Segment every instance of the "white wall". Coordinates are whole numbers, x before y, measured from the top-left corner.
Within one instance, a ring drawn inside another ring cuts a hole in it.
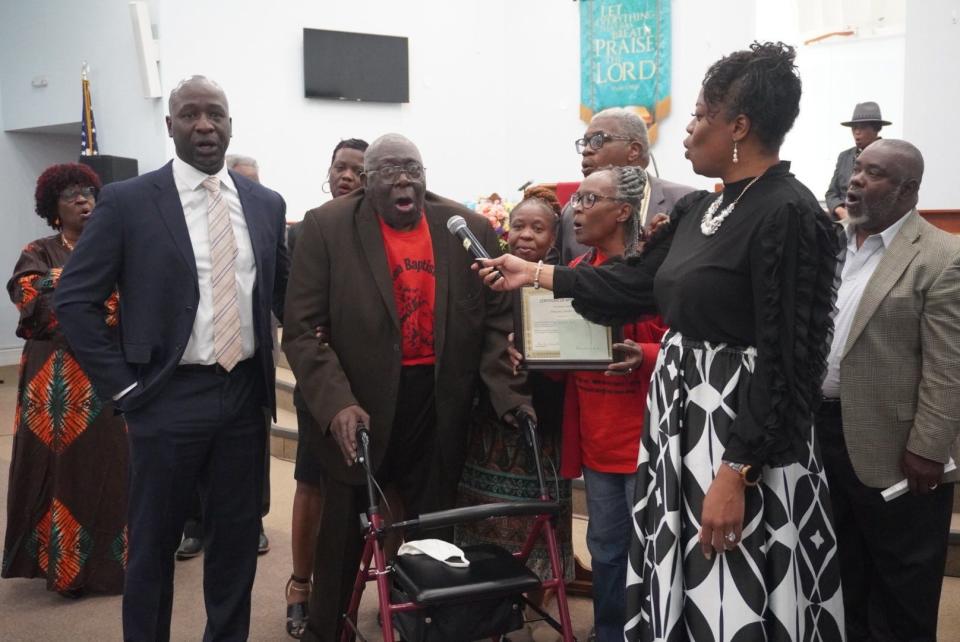
[[[957,177],[955,153],[960,137],[952,123],[952,113],[960,103],[960,0],[925,0],[925,2],[908,2],[905,63],[908,70],[905,85],[905,114],[904,137],[920,148],[925,160],[925,172],[920,192],[920,207],[928,209],[960,209],[960,181]]]
[[[91,93],[101,154],[138,158],[142,172],[164,161],[162,114],[163,108],[161,99],[144,99],[127,0],[84,0],[80,2],[65,0],[3,0],[3,16],[0,22],[0,85],[3,89],[4,131],[80,122],[82,102],[80,76],[82,62],[86,61],[90,68]],[[49,82],[46,88],[32,88],[31,79],[42,75]],[[75,150],[68,159],[75,161],[80,149],[78,124]]]
[[[80,148],[81,83],[80,74],[82,61],[90,63],[91,91],[101,153],[138,158],[141,170],[160,164],[166,157],[161,101],[143,99],[127,0],[2,0],[0,19],[0,190],[6,203],[0,216],[0,274],[8,279],[22,247],[31,240],[53,232],[33,213],[36,177],[50,164],[77,161]],[[17,316],[14,306],[0,303],[0,363],[15,363],[20,342],[13,334]],[[63,135],[6,132],[38,127],[70,132]],[[31,87],[31,79],[43,75],[49,84],[44,88]]]
[[[161,70],[164,95],[183,77],[200,72],[222,83],[230,99],[235,132],[230,151],[258,157],[264,182],[286,196],[290,221],[328,198],[321,191],[332,147],[345,136],[371,139],[390,130],[402,132],[421,146],[431,190],[464,201],[495,190],[511,200],[524,181],[578,180],[580,163],[571,142],[585,130],[579,118],[579,5],[567,0],[478,0],[453,3],[442,0],[356,0],[333,11],[330,3],[285,1],[235,0],[227,5],[218,0],[149,0],[161,48]],[[798,176],[819,196],[823,195],[838,153],[851,145],[850,130],[838,124],[849,117],[856,102],[875,99],[893,125],[884,130],[885,137],[904,136],[919,145],[928,161],[921,206],[932,208],[960,207],[960,184],[953,176],[948,112],[960,101],[960,0],[908,1],[906,35],[836,40],[801,46],[796,14],[798,0],[729,0],[723,3],[673,0],[672,112],[660,125],[660,141],[653,147],[661,177],[708,189],[714,181],[694,175],[681,151],[685,130],[706,67],[720,57],[755,40],[782,40],[798,45],[798,63],[804,86],[801,114],[782,151]],[[79,69],[84,59],[90,64],[93,99],[102,153],[139,158],[141,172],[157,168],[174,154],[164,126],[165,100],[143,98],[127,0],[4,0],[0,30],[0,124],[9,129],[78,122],[80,107]],[[410,44],[410,104],[396,105],[328,101],[303,98],[302,31],[305,27],[407,36]],[[34,178],[49,164],[77,159],[79,132],[66,137],[0,133],[0,188],[5,196],[0,264],[11,270],[22,244],[46,232],[32,212]],[[14,308],[0,306],[0,351],[17,343],[12,337]],[[49,78],[46,90],[29,87],[36,74]]]
[[[0,132],[0,192],[5,196],[0,222],[3,232],[0,236],[0,283],[5,284],[11,275],[22,248],[31,240],[54,233],[34,211],[35,202],[33,196],[37,177],[49,165],[70,158],[79,147],[78,140],[62,136],[27,134],[11,134]],[[18,318],[18,311],[3,293],[0,299],[0,366],[18,362],[22,343],[14,334]],[[3,117],[2,107],[0,107],[0,123]]]
[[[239,0],[228,13],[217,3],[192,0],[158,0],[158,22],[165,92],[183,77],[200,72],[218,81],[227,91],[235,126],[231,150],[259,158],[263,182],[283,193],[288,203],[288,219],[294,220],[327,197],[320,192],[332,147],[345,136],[371,139],[390,130],[404,133],[421,147],[431,190],[456,199],[469,199],[494,190],[511,199],[524,181],[576,180],[581,176],[573,142],[585,128],[579,117],[579,11],[577,3],[540,0],[449,3],[439,0],[403,4],[387,0],[357,0],[348,11],[332,12],[322,3],[276,3],[265,13],[259,0]],[[302,31],[304,27],[398,35],[409,37],[411,103],[403,105],[349,104],[302,97]],[[705,68],[720,55],[741,46],[753,36],[753,0],[737,0],[713,7],[691,0],[674,1],[673,113],[661,125],[661,141],[654,150],[663,176],[704,185],[710,183],[692,175],[679,146]]]
[[[800,114],[781,151],[781,157],[791,161],[793,173],[822,201],[833,173],[838,153],[854,145],[851,130],[839,124],[850,119],[856,102],[873,101],[879,103],[884,118],[893,123],[882,131],[881,136],[896,138],[902,137],[904,118],[904,38],[903,34],[878,37],[835,37],[810,45],[803,45],[796,14],[797,0],[766,0],[757,4],[757,37],[764,40],[789,42],[797,47],[797,64],[803,84]]]

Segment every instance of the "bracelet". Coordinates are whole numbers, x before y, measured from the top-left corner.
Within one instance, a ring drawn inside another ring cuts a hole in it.
[[[744,484],[749,487],[757,486],[760,483],[762,474],[760,468],[747,464],[733,462],[726,460],[722,460],[722,464],[727,466],[739,475]]]
[[[540,289],[540,277],[541,273],[544,263],[542,259],[538,261],[534,277],[533,284],[534,289]]]

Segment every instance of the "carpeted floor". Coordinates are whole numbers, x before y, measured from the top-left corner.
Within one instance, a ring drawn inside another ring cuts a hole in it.
[[[121,640],[120,597],[88,597],[78,600],[68,600],[46,591],[41,580],[8,579],[0,581],[0,640],[5,642],[69,640],[79,642]],[[271,465],[272,506],[270,514],[265,518],[265,527],[273,549],[260,558],[253,593],[252,622],[250,639],[256,641],[278,641],[289,640],[285,633],[285,607],[283,589],[290,572],[290,518],[294,486],[293,464],[273,458]],[[177,563],[176,587],[173,614],[172,639],[178,642],[201,639],[205,621],[202,597],[202,557]],[[5,531],[7,480],[12,441],[12,419],[15,406],[16,372],[13,367],[2,367],[0,371],[0,475],[0,532]],[[960,578],[945,578],[941,609],[939,642],[960,642]],[[371,642],[381,639],[377,628],[375,591],[367,590],[362,604],[360,628]],[[575,632],[580,640],[585,640],[592,618],[592,608],[588,599],[571,599]],[[584,522],[575,522],[575,546],[581,557],[586,557],[584,542]],[[510,635],[513,642],[525,642],[531,639],[525,631]]]
[[[69,640],[79,642],[121,641],[120,597],[86,597],[79,600],[68,600],[45,590],[42,580],[4,579],[0,581],[0,642]],[[271,510],[265,519],[265,530],[271,542],[271,551],[260,557],[253,592],[251,640],[260,642],[292,640],[285,633],[285,605],[283,590],[291,571],[290,520],[294,487],[292,463],[274,458],[271,462]],[[206,617],[202,597],[202,556],[176,564],[176,585],[173,611],[172,638],[175,642],[201,640]],[[0,473],[0,532],[5,532],[6,503],[16,389],[16,369],[3,366],[0,370]],[[371,586],[365,593],[361,608],[360,631],[372,642],[381,639],[376,621],[376,594]],[[592,609],[589,599],[571,599],[571,606],[577,637],[584,641],[592,621]],[[513,642],[527,642],[531,637],[524,632],[510,634]],[[579,548],[584,548],[585,527],[582,521],[578,526]]]

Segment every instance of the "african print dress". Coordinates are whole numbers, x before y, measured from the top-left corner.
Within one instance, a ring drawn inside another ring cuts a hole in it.
[[[457,506],[469,506],[515,500],[535,500],[540,498],[534,459],[521,430],[507,424],[497,417],[485,393],[473,413],[469,436],[467,456],[458,490]],[[555,531],[565,578],[568,582],[574,578],[574,561],[572,539],[572,497],[571,482],[558,476],[559,447],[564,390],[564,381],[554,381],[538,373],[530,373],[529,380],[534,408],[537,414],[541,447],[541,459],[550,495],[559,501],[561,508]],[[521,516],[487,520],[457,525],[454,538],[458,545],[495,544],[514,552],[521,550],[533,525],[534,517]],[[540,536],[531,553],[528,566],[544,580],[552,577],[550,559],[545,537]]]
[[[45,577],[48,589],[60,592],[80,590],[102,593],[122,593],[127,548],[126,515],[126,488],[128,453],[125,425],[110,403],[99,398],[86,374],[82,371],[59,328],[53,309],[53,297],[61,271],[70,253],[59,235],[36,240],[24,248],[6,289],[20,313],[16,334],[26,340],[21,360],[7,505],[7,528],[4,541],[2,577]],[[105,303],[105,324],[117,326],[117,295]]]

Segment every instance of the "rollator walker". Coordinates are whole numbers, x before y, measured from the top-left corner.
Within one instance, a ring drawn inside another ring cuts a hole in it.
[[[364,545],[361,561],[347,609],[343,616],[341,642],[368,641],[357,628],[357,618],[362,594],[367,582],[376,582],[384,642],[396,642],[395,627],[404,642],[464,642],[486,639],[496,642],[509,639],[505,635],[525,625],[524,611],[527,606],[562,635],[564,642],[574,642],[555,525],[560,509],[559,502],[551,498],[546,486],[535,423],[527,414],[518,412],[518,418],[534,457],[539,488],[539,500],[500,502],[422,514],[417,518],[386,525],[379,506],[377,486],[369,466],[369,434],[364,427],[358,431],[358,460],[366,470],[369,508],[360,516]],[[467,546],[462,549],[470,565],[465,568],[455,568],[425,555],[399,555],[388,565],[383,548],[384,538],[390,532],[413,528],[419,531],[449,527],[458,524],[510,516],[534,516],[535,520],[522,549],[512,554],[500,546],[485,544]],[[552,578],[541,580],[526,564],[536,540],[545,536],[549,552]],[[524,593],[540,589],[555,589],[560,622],[526,598]]]

